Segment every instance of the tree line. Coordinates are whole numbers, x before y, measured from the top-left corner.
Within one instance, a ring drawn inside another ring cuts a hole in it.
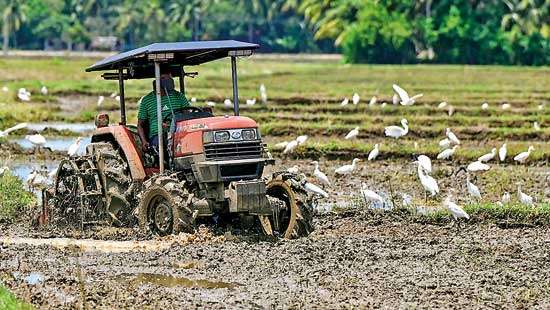
[[[117,37],[117,49],[126,50],[154,42],[221,39],[235,39],[260,43],[264,52],[309,53],[326,53],[341,52],[348,63],[407,63],[428,62],[439,63],[548,65],[550,61],[550,1],[545,0],[273,0],[48,0],[0,0],[3,47],[5,52],[9,47],[21,49],[89,49],[96,37]]]

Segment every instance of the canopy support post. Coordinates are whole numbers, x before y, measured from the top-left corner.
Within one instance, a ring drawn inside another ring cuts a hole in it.
[[[239,111],[238,92],[237,77],[236,60],[236,56],[231,56],[232,79],[233,91],[234,116],[239,116]]]
[[[124,85],[123,68],[119,68],[118,71],[119,88],[120,104],[120,125],[126,125],[126,115],[125,104]]]
[[[184,71],[184,67],[182,66],[180,66],[180,73],[179,80],[180,92],[183,94],[185,94],[185,90],[184,77],[185,73]]]
[[[162,120],[163,122],[162,111],[161,85],[160,82],[160,66],[159,62],[155,61],[154,64],[156,85],[155,92],[156,92],[157,110],[157,124],[158,128],[159,162],[160,173],[164,173],[164,150],[163,131]]]

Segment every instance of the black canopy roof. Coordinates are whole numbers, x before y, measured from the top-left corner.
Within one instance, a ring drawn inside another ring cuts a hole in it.
[[[154,76],[154,58],[158,57],[162,58],[162,62],[171,67],[174,76],[179,76],[181,71],[178,66],[191,66],[196,65],[226,57],[230,51],[255,50],[260,45],[232,40],[223,40],[221,41],[206,41],[184,42],[156,43],[108,57],[94,64],[86,69],[87,72],[96,71],[117,70],[121,68],[128,69],[124,79],[129,79],[150,78]],[[107,78],[107,74],[103,77]]]

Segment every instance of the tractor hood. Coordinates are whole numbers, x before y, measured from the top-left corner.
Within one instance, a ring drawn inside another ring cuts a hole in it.
[[[178,129],[197,130],[215,130],[222,129],[245,128],[254,128],[258,127],[257,123],[253,120],[251,118],[239,116],[218,116],[214,117],[196,119],[180,122],[178,124]]]

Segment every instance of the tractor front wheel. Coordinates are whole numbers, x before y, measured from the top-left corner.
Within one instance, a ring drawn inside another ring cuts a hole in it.
[[[175,178],[168,176],[156,176],[145,182],[144,186],[144,190],[140,196],[140,201],[138,209],[138,216],[140,227],[148,230],[157,235],[164,236],[171,234],[176,234],[182,232],[191,232],[193,229],[194,220],[192,212],[188,205],[189,201],[189,194],[182,183]]]

